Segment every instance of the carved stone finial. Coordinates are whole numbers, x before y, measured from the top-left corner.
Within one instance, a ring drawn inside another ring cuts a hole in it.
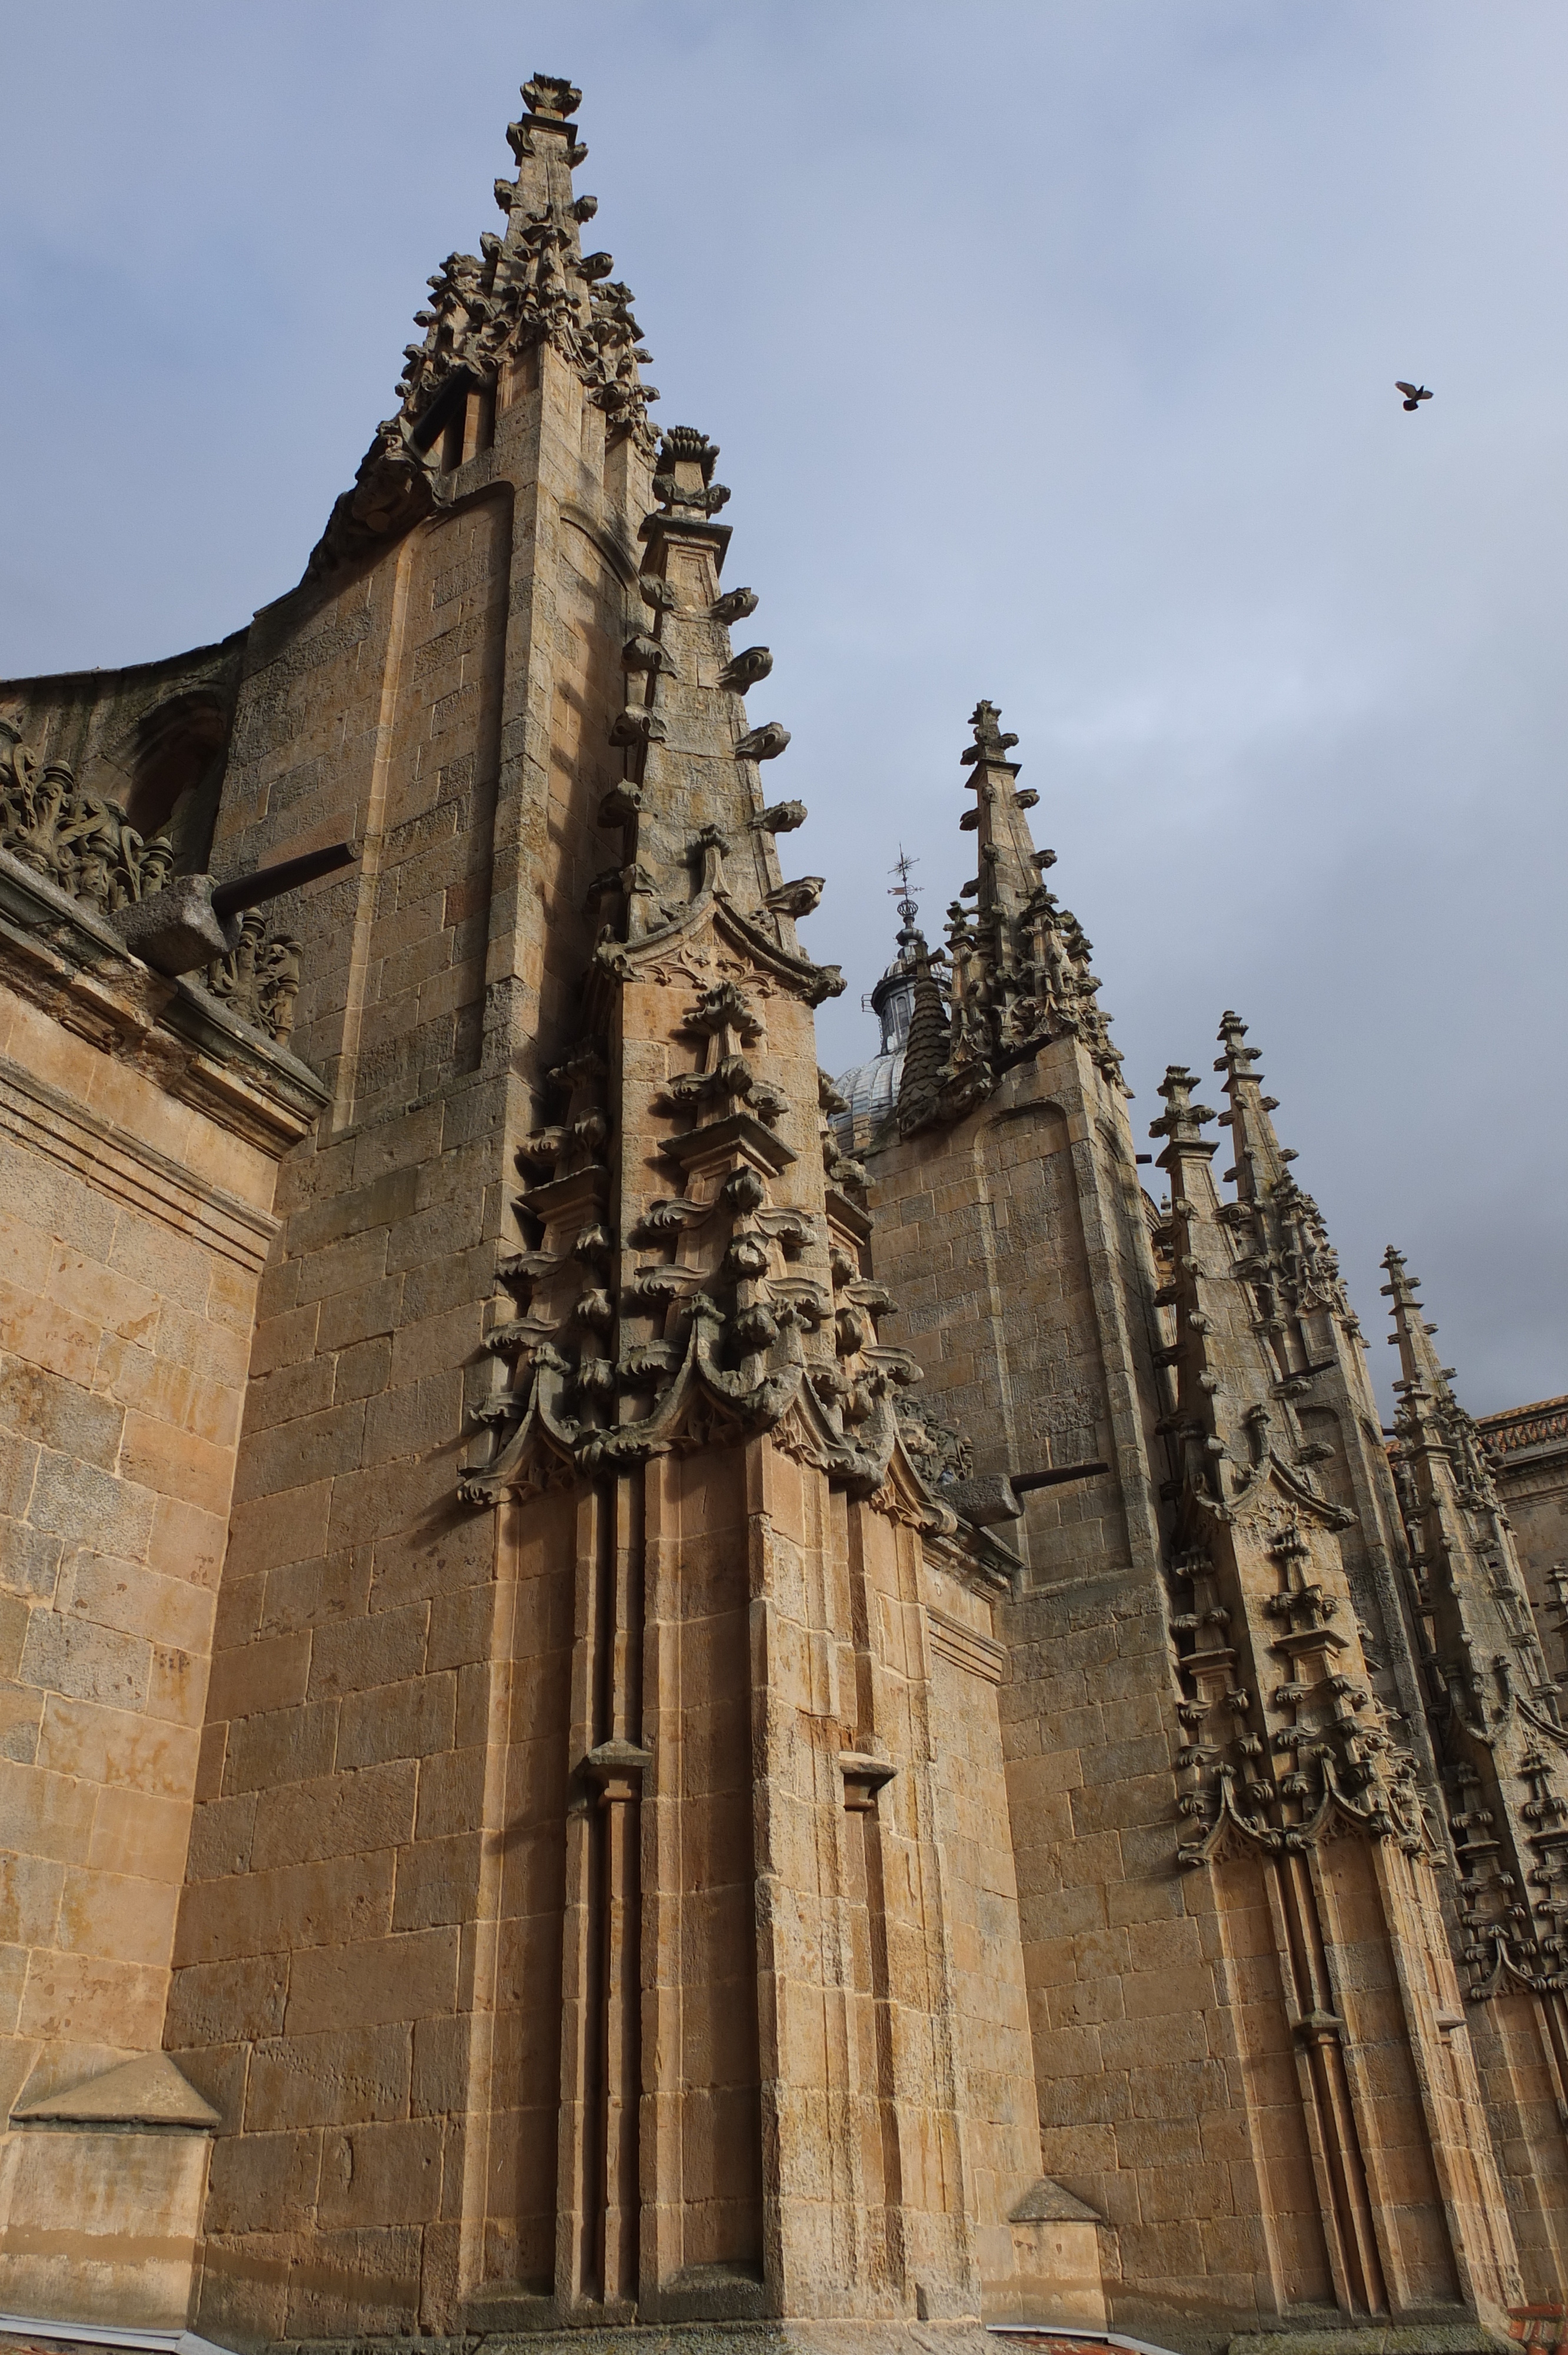
[[[520,93],[531,113],[548,121],[567,121],[581,106],[582,91],[563,78],[536,71],[521,88]]]
[[[729,501],[728,488],[712,480],[719,447],[696,429],[677,426],[667,430],[662,437],[652,488],[666,512],[711,516]]]
[[[1157,1092],[1166,1100],[1168,1110],[1150,1124],[1150,1135],[1168,1140],[1159,1158],[1160,1166],[1179,1174],[1184,1157],[1210,1158],[1218,1147],[1202,1141],[1201,1130],[1218,1117],[1213,1109],[1192,1100],[1197,1082],[1188,1066],[1169,1065]]]
[[[977,704],[969,722],[974,733],[974,741],[959,757],[965,765],[1003,760],[1019,741],[1015,733],[1002,733],[1000,728],[1000,708],[983,698]]]

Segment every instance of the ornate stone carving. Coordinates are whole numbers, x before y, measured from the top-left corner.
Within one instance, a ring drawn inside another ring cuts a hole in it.
[[[804,804],[792,800],[767,806],[751,823],[757,829],[776,835],[795,830],[806,822],[809,814]]]
[[[145,840],[132,826],[124,810],[108,797],[85,791],[77,782],[72,767],[61,762],[41,762],[8,727],[0,722],[0,846],[47,880],[102,915],[158,891],[168,879],[175,855],[173,844],[163,833]]]
[[[1168,1109],[1152,1125],[1171,1185],[1168,1282],[1156,1297],[1175,1312],[1177,1400],[1159,1423],[1170,1448],[1175,1539],[1169,1573],[1174,1599],[1169,1624],[1181,1696],[1176,1712],[1188,1736],[1178,1754],[1179,1863],[1192,1868],[1217,1860],[1231,1842],[1278,1859],[1341,1831],[1399,1841],[1414,1858],[1432,1849],[1414,1761],[1375,1683],[1376,1666],[1362,1644],[1338,1537],[1355,1517],[1320,1494],[1303,1461],[1292,1400],[1249,1295],[1253,1275],[1234,1240],[1235,1220],[1221,1217],[1209,1163],[1217,1147],[1201,1135],[1216,1114],[1193,1100],[1192,1073],[1172,1065],[1160,1089]]]
[[[535,71],[521,88],[520,93],[533,114],[549,120],[565,120],[575,114],[582,101],[582,92],[567,79]]]
[[[238,947],[207,968],[205,986],[241,1018],[267,1033],[278,1045],[286,1045],[291,1034],[300,984],[302,944],[289,934],[270,932],[265,917],[253,911],[243,918]]]
[[[1097,996],[1099,984],[1089,966],[1091,945],[1078,922],[1040,879],[1054,853],[1034,851],[1022,811],[1038,797],[1016,793],[1017,764],[1006,757],[1018,740],[1000,729],[997,707],[982,699],[972,715],[973,741],[961,756],[978,801],[961,825],[979,835],[979,873],[949,909],[948,950],[933,953],[916,939],[915,1003],[897,1107],[900,1132],[906,1135],[961,1119],[985,1100],[1004,1071],[1063,1035],[1079,1039],[1108,1082],[1119,1087],[1120,1059]],[[945,992],[935,970],[945,955],[948,972]],[[961,903],[964,897],[977,900],[972,917]]]
[[[1568,1802],[1558,1785],[1568,1745],[1557,1688],[1542,1649],[1513,1543],[1477,1426],[1455,1397],[1404,1258],[1391,1247],[1383,1259],[1400,1359],[1393,1456],[1396,1490],[1409,1543],[1416,1605],[1431,1632],[1433,1689],[1442,1698],[1428,1710],[1448,1786],[1449,1827],[1459,1872],[1461,1952],[1474,2001],[1522,1986],[1552,2008],[1555,2036],[1568,2035]]]
[[[899,1510],[923,1528],[957,1526],[900,1449],[895,1402],[920,1369],[880,1332],[894,1305],[845,1239],[866,1226],[848,1198],[864,1178],[838,1151],[820,1105],[812,1105],[823,1158],[815,1171],[799,1157],[799,1011],[843,988],[842,974],[796,954],[779,920],[816,905],[820,879],[779,883],[770,836],[805,815],[796,805],[766,813],[734,755],[734,692],[769,666],[763,649],[728,660],[715,598],[683,604],[669,585],[716,562],[728,529],[714,524],[715,445],[693,428],[664,436],[640,594],[652,618],[624,646],[629,706],[611,729],[626,770],[600,813],[623,831],[622,863],[600,876],[591,896],[605,920],[584,987],[589,1036],[549,1077],[561,1111],[518,1149],[527,1181],[517,1205],[527,1247],[503,1256],[490,1351],[506,1369],[506,1388],[482,1419],[495,1437],[490,1460],[464,1474],[463,1495],[482,1504],[537,1481],[542,1452],[585,1473],[767,1433],[863,1497],[882,1490],[897,1466]],[[674,1182],[641,1199],[626,1188],[627,1167],[666,1169]],[[682,694],[681,751],[672,752],[661,708],[674,684]],[[623,1124],[638,1142],[612,1188],[609,1145]],[[691,831],[694,772],[705,784],[712,818]],[[731,881],[745,867],[762,902],[745,912]],[[676,996],[652,1016],[650,983]]]
[[[677,426],[668,430],[661,439],[658,465],[652,483],[653,493],[669,516],[683,518],[709,517],[729,501],[730,491],[713,480],[719,447],[696,429]]]
[[[748,587],[738,587],[717,599],[710,609],[713,619],[727,626],[738,620],[746,618],[756,610],[759,601],[755,591]]]
[[[928,1487],[938,1488],[948,1482],[969,1479],[974,1471],[972,1444],[954,1426],[942,1418],[930,1403],[906,1391],[900,1396],[895,1403],[906,1451],[920,1470]]]
[[[770,721],[753,728],[741,737],[734,747],[736,759],[759,762],[779,757],[787,747],[790,740],[790,732],[779,722]]]
[[[764,903],[768,910],[798,919],[812,913],[820,903],[824,887],[824,879],[820,877],[805,877],[781,884],[768,893]]]
[[[736,693],[745,694],[771,673],[772,656],[769,649],[760,645],[747,649],[735,655],[720,672],[720,685]]]
[[[174,903],[198,886],[210,903],[212,878],[183,879],[164,900],[175,858],[174,844],[163,833],[143,840],[118,803],[80,787],[69,763],[39,762],[5,723],[0,723],[0,848],[102,918],[119,918],[121,911]],[[265,918],[254,911],[244,916],[235,947],[206,969],[206,984],[231,1010],[282,1045],[291,1038],[300,983],[301,943],[287,934],[270,935]],[[177,973],[190,968],[207,949],[234,936],[209,919],[193,955],[159,969]],[[132,932],[131,943],[158,964],[158,956]],[[124,931],[130,921],[122,917],[113,929]]]
[[[562,78],[537,74],[522,87],[530,114],[507,131],[518,168],[516,180],[497,179],[493,193],[507,223],[503,235],[482,235],[479,256],[455,250],[429,280],[429,300],[414,316],[424,340],[406,346],[397,413],[380,426],[351,490],[340,497],[307,570],[316,575],[418,520],[444,499],[440,474],[433,453],[449,394],[494,386],[503,363],[517,351],[548,341],[569,362],[614,431],[631,434],[652,453],[646,407],[659,394],[641,380],[640,369],[651,360],[633,313],[631,289],[612,278],[613,256],[581,253],[579,227],[596,210],[595,200],[553,195],[539,204],[550,183],[541,149],[554,148],[568,127],[562,109],[581,96]],[[578,165],[588,151],[568,138],[563,153],[569,169]]]

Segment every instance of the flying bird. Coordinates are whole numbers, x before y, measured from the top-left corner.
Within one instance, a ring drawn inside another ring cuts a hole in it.
[[[1402,404],[1404,410],[1414,413],[1419,403],[1431,400],[1434,396],[1430,389],[1396,379],[1396,389],[1404,397]]]

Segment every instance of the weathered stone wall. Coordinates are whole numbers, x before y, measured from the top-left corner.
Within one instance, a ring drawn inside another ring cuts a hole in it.
[[[1070,1039],[1011,1073],[983,1108],[953,1127],[885,1144],[869,1158],[877,1273],[899,1302],[899,1335],[926,1369],[921,1397],[952,1418],[974,1444],[976,1471],[1022,1475],[1102,1460],[1109,1469],[1092,1477],[1026,1493],[1023,1548],[1034,1584],[1094,1573],[1107,1562],[1153,1563],[1158,1546],[1148,1478],[1147,1433],[1155,1414],[1149,1362],[1154,1279],[1123,1100]]]
[[[0,725],[8,724],[40,761],[69,763],[83,791],[118,805],[143,837],[164,830],[175,841],[181,872],[204,867],[212,833],[247,634],[242,629],[219,643],[146,664],[0,683]]]
[[[25,1004],[10,1000],[0,1013],[0,1050],[8,1063],[3,1140],[5,1353],[0,1402],[5,1434],[6,1730],[16,1942],[10,2094],[48,2048],[52,2066],[80,2065],[76,2046],[154,2050],[159,2041],[257,1282],[268,1233],[272,1164]],[[69,1102],[41,1100],[30,1078]]]
[[[1278,2313],[1284,2303],[1331,2303],[1334,2296],[1273,1920],[1255,1870],[1228,1866],[1215,1884],[1176,1870],[1175,1754],[1182,1737],[1174,1712],[1167,1614],[1157,1592],[1113,1575],[1020,1598],[1004,1614],[1011,1670],[1001,1696],[1044,2167],[1116,2228],[1107,2240],[1107,2297],[1118,2326],[1220,2335]]]
[[[261,1297],[168,2044],[225,2117],[213,2172],[203,2311],[213,2328],[278,2334],[402,2326],[418,2310],[450,2314],[461,2279],[549,2280],[554,2265],[560,1985],[562,1664],[529,1617],[562,1566],[518,1574],[498,1567],[496,1522],[456,1501],[466,1401],[490,1393],[484,1343],[498,1247],[510,1232],[508,1144],[535,1124],[529,1086],[564,1050],[591,932],[583,910],[607,774],[636,515],[607,509],[607,492],[642,496],[572,372],[546,351],[508,376],[490,449],[476,451],[444,482],[442,508],[379,559],[268,609],[253,629],[214,863],[226,871],[345,837],[362,845],[359,868],[289,917],[307,943],[295,1043],[333,1082],[333,1114],[284,1172],[281,1233]],[[496,1765],[522,1694],[523,1792]]]
[[[242,1044],[250,1072],[224,1074],[169,1018],[216,1022],[219,1010],[136,965],[87,911],[0,853],[0,1627],[4,1627],[0,1794],[5,1911],[0,2090],[6,2119],[161,2045],[258,1282],[275,1221],[270,1209],[279,1151],[305,1125],[314,1083],[254,1035]],[[5,2247],[15,2269],[40,2254],[38,2235],[85,2222],[92,2200],[79,2217],[12,2218]],[[34,2171],[19,2144],[50,2129],[23,2125],[0,2155],[0,2224],[13,2186]],[[96,2179],[103,2151],[81,2145],[73,2179]],[[270,1070],[283,1076],[291,1103],[257,1093]]]
[[[944,1903],[953,1954],[953,1998],[965,2093],[965,2131],[983,2312],[1001,2318],[1018,2315],[1012,2290],[1016,2254],[1008,2219],[1038,2176],[1040,2137],[1016,1864],[1012,1842],[998,1700],[1008,1656],[996,1636],[994,1606],[927,1552],[924,1609],[931,1672],[930,1739],[939,1773]]]

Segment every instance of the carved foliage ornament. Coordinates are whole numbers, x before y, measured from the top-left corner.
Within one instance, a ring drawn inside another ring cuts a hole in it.
[[[497,180],[496,201],[508,218],[504,234],[482,236],[480,256],[454,251],[429,279],[430,300],[415,316],[425,340],[406,346],[401,421],[411,425],[426,415],[455,372],[461,370],[479,383],[493,383],[503,355],[532,341],[550,340],[571,363],[611,423],[639,432],[652,453],[645,410],[658,392],[640,382],[640,365],[647,362],[629,287],[612,278],[613,259],[609,253],[582,254],[578,226],[593,210],[592,199],[528,209],[520,172],[517,181]],[[530,132],[559,119],[559,104],[575,103],[581,94],[552,78],[537,76],[522,91],[536,122],[512,129],[519,160],[535,151]],[[587,152],[572,149],[570,162]]]
[[[207,968],[205,984],[211,993],[228,1005],[237,1016],[267,1033],[278,1045],[287,1045],[291,1034],[300,984],[302,943],[291,935],[270,933],[264,917],[253,911],[244,918],[237,948]]]
[[[616,1234],[608,1153],[614,1128],[603,1030],[550,1075],[563,1116],[524,1141],[518,1161],[529,1181],[517,1207],[535,1246],[508,1256],[499,1271],[514,1305],[490,1334],[489,1349],[509,1368],[506,1388],[479,1419],[496,1434],[491,1460],[464,1474],[460,1493],[479,1506],[541,1487],[541,1454],[582,1474],[765,1432],[863,1497],[884,1490],[899,1433],[894,1402],[919,1371],[907,1353],[882,1343],[877,1327],[893,1305],[882,1288],[863,1279],[856,1257],[821,1233],[819,1216],[789,1202],[788,1171],[796,1156],[774,1133],[784,1102],[760,1079],[758,1060],[766,1050],[763,988],[777,978],[731,957],[677,971],[693,992],[672,1030],[692,1060],[652,1100],[677,1190],[644,1204]],[[610,988],[664,962],[652,944],[598,965],[592,987],[601,1012]],[[926,1509],[944,1527],[951,1517],[934,1502]],[[825,1118],[821,1123],[824,1156],[833,1148]]]
[[[130,825],[126,812],[114,801],[79,787],[70,766],[61,762],[43,762],[14,738],[0,752],[0,847],[59,889],[103,914],[151,895],[164,884],[175,862],[175,845],[163,834],[145,839]]]
[[[79,785],[69,764],[40,762],[14,737],[0,743],[0,847],[43,879],[101,916],[153,897],[167,884],[175,857],[174,843],[162,832],[145,839],[131,825],[122,806]],[[207,969],[207,986],[243,1018],[285,1045],[291,1032],[300,980],[301,944],[291,937],[270,934],[265,918],[253,911],[245,918],[237,949]]]
[[[358,555],[387,534],[408,527],[440,501],[433,447],[443,397],[454,384],[493,387],[508,355],[547,341],[570,363],[613,430],[630,433],[649,456],[655,447],[646,407],[660,395],[639,374],[652,357],[642,345],[629,286],[612,279],[613,257],[580,252],[579,228],[598,208],[591,196],[531,209],[523,190],[526,159],[537,155],[536,133],[566,130],[564,109],[577,105],[581,94],[559,78],[539,74],[522,87],[530,117],[507,132],[520,167],[518,179],[495,181],[496,202],[507,218],[505,232],[482,234],[479,256],[454,250],[429,279],[429,297],[414,317],[424,339],[406,345],[397,414],[381,423],[350,491],[341,496],[307,569],[313,577]],[[588,150],[568,142],[565,159],[575,168]]]

